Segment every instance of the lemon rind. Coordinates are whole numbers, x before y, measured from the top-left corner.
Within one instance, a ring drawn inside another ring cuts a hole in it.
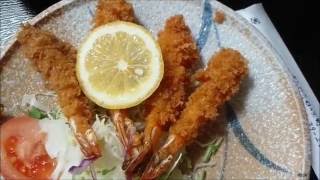
[[[79,83],[85,95],[95,103],[100,106],[109,109],[120,109],[129,108],[135,106],[139,104],[152,95],[153,92],[159,87],[161,80],[163,76],[163,71],[164,67],[160,47],[154,38],[153,38],[151,33],[144,28],[138,25],[133,23],[120,21],[116,21],[99,27],[95,29],[88,35],[80,46],[77,57],[76,72]],[[139,34],[146,38],[142,38],[146,44],[146,48],[151,46],[150,50],[152,55],[151,68],[152,68],[151,72],[155,73],[150,80],[139,87],[139,92],[134,94],[130,93],[125,94],[121,96],[109,96],[105,93],[98,92],[91,87],[88,78],[89,76],[87,71],[85,70],[84,63],[85,58],[88,52],[96,40],[98,38],[107,33],[112,33],[119,32],[117,28],[129,34],[135,35]]]

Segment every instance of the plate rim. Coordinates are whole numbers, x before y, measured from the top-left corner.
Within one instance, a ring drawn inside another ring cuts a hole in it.
[[[289,70],[285,65],[281,56],[276,49],[272,45],[268,39],[255,27],[247,21],[244,17],[240,16],[236,16],[237,12],[222,3],[215,0],[208,0],[211,4],[213,3],[215,9],[221,9],[226,12],[230,16],[240,23],[245,25],[244,27],[248,29],[254,36],[253,37],[257,39],[262,46],[270,50],[270,52],[277,58],[272,60],[277,63],[276,65],[280,67],[280,70],[284,76],[289,88],[292,92],[293,96],[292,96],[295,101],[297,111],[299,111],[300,123],[302,130],[304,142],[304,156],[305,161],[303,162],[304,166],[304,171],[308,173],[308,177],[310,176],[311,162],[310,154],[311,150],[311,143],[310,132],[307,125],[308,122],[307,113],[304,105],[302,96],[299,92],[298,88],[294,83]],[[96,0],[62,0],[50,6],[32,18],[28,20],[24,21],[24,23],[28,23],[31,25],[35,25],[52,14],[60,9],[65,7],[73,3],[83,1],[83,2],[90,1],[98,1]],[[9,40],[1,51],[0,58],[0,70],[3,65],[2,63],[7,56],[10,56],[10,52],[14,49],[17,44],[16,34],[21,30],[18,28],[15,35]],[[184,0],[177,0],[182,1]],[[198,0],[191,0],[196,1]]]
[[[254,34],[254,38],[258,38],[259,42],[264,44],[262,45],[269,49],[272,54],[277,58],[272,60],[281,68],[280,70],[283,74],[293,95],[298,112],[299,110],[300,121],[298,122],[302,128],[303,137],[304,141],[304,157],[305,161],[303,162],[304,170],[308,173],[308,177],[310,176],[311,162],[310,151],[311,153],[311,141],[310,132],[307,124],[308,120],[306,109],[303,102],[303,99],[300,93],[291,76],[291,72],[289,70],[285,65],[283,58],[275,48],[265,36],[254,26],[247,21],[244,17],[240,16],[234,16],[238,13],[234,11],[234,10],[220,2],[215,0],[211,0],[209,1],[215,5],[214,9],[217,7],[223,9],[223,11],[227,11],[228,15],[230,15],[239,22],[246,25],[246,29],[247,28]]]

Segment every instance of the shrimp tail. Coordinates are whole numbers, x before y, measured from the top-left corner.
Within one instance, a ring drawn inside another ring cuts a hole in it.
[[[201,73],[202,79],[201,84],[189,97],[185,107],[176,123],[171,126],[169,132],[169,136],[166,142],[153,157],[147,166],[143,174],[142,179],[153,179],[165,172],[172,163],[173,158],[186,146],[191,143],[198,135],[200,128],[211,120],[214,120],[219,114],[218,109],[226,102],[240,89],[240,83],[248,73],[247,64],[243,56],[237,51],[230,49],[222,49],[211,59],[206,69]]]
[[[24,55],[31,61],[35,68],[42,76],[45,81],[48,88],[55,91],[58,96],[58,101],[61,108],[68,120],[79,143],[84,154],[88,158],[96,158],[101,156],[100,148],[97,143],[95,134],[91,128],[91,126],[93,119],[93,110],[89,101],[83,93],[78,83],[75,70],[76,58],[76,49],[68,43],[62,41],[49,32],[43,31],[30,25],[24,25],[17,38],[22,48]]]
[[[198,62],[200,58],[198,49],[197,48],[191,32],[182,15],[176,15],[171,17],[166,21],[164,29],[158,35],[158,41],[162,51],[165,70],[163,78],[159,87],[153,95],[146,100],[145,109],[147,109],[146,124],[144,132],[144,139],[143,146],[139,149],[140,151],[137,156],[131,158],[131,163],[125,163],[128,171],[132,171],[140,164],[147,159],[149,155],[157,150],[164,133],[170,125],[176,121],[182,109],[184,108],[187,97],[187,89],[190,82],[190,76],[192,67]]]
[[[127,2],[126,0],[98,0],[98,2],[93,23],[94,28],[98,27],[111,22],[118,21],[123,21],[137,23],[137,20],[134,14],[134,10],[132,4]],[[136,132],[132,120],[128,116],[128,111],[124,110],[110,110],[108,111],[111,115],[114,124],[116,128],[117,134],[124,148],[125,152],[125,158],[130,158],[133,150],[133,143],[139,140],[139,136]]]

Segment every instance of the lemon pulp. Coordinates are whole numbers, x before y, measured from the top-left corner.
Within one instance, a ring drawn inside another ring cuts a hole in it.
[[[152,37],[150,33],[142,27],[132,23],[124,22],[115,22],[99,27],[91,32],[85,41],[81,45],[78,53],[77,66],[77,76],[84,93],[93,101],[99,105],[109,109],[127,108],[138,104],[151,95],[158,86],[161,80],[163,73],[163,64],[160,49],[157,43]]]

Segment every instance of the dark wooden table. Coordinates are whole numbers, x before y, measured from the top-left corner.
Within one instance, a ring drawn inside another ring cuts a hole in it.
[[[317,6],[316,1],[300,1],[294,0],[290,1],[270,0],[221,0],[219,1],[236,10],[241,9],[255,3],[261,2],[266,10],[271,19],[296,61],[306,78],[319,101],[320,97],[320,34]],[[18,21],[20,16],[25,16],[32,17],[39,13],[54,3],[59,1],[57,0],[1,0],[1,3],[6,3],[6,5],[1,7],[1,19],[0,28],[3,29],[6,27],[1,26],[5,20],[4,18],[8,12],[12,17],[16,17]],[[310,179],[317,179],[313,171],[311,173]]]

